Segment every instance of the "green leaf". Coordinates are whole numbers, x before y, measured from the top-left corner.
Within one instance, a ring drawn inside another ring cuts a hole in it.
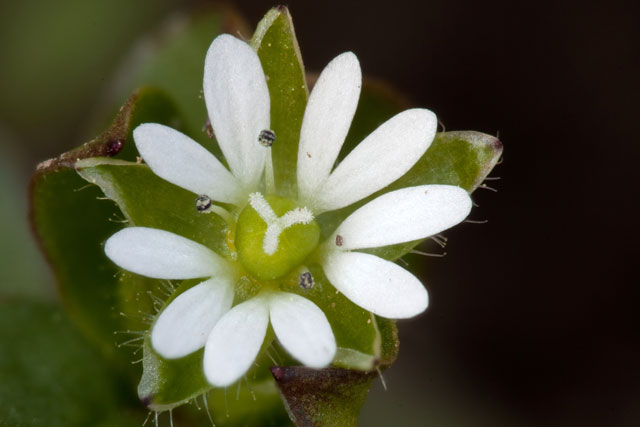
[[[0,341],[3,347],[0,356],[0,426],[25,426],[78,427],[90,425],[139,426],[144,418],[144,413],[123,405],[134,400],[134,396],[123,387],[118,376],[106,365],[102,355],[89,346],[73,328],[71,324],[58,307],[49,304],[18,301],[0,302]]]
[[[251,42],[261,61],[267,79],[271,100],[271,126],[276,135],[276,140],[271,148],[277,193],[286,197],[295,197],[297,193],[296,184],[296,170],[300,130],[308,96],[308,91],[303,64],[290,13],[286,7],[280,6],[270,10],[259,23]]]
[[[166,124],[175,124],[180,122],[174,107],[165,95],[154,89],[143,89],[131,96],[109,128],[98,137],[76,149],[40,164],[31,181],[31,219],[40,244],[56,274],[63,303],[70,316],[90,339],[100,347],[102,353],[128,371],[133,370],[125,352],[117,349],[114,344],[117,338],[113,332],[139,327],[139,323],[121,315],[122,307],[118,292],[120,280],[117,275],[118,270],[104,255],[102,245],[106,239],[121,227],[122,214],[112,202],[102,200],[102,193],[97,186],[89,185],[76,173],[75,164],[81,159],[98,156],[113,156],[136,159],[130,132],[138,124],[149,119]]]
[[[372,381],[376,376],[376,372],[364,372],[335,368],[330,368],[319,370],[296,366],[289,367],[276,367],[272,368],[273,375],[286,403],[286,407],[290,417],[297,426],[330,427],[353,427],[357,425],[358,416],[367,396]]]

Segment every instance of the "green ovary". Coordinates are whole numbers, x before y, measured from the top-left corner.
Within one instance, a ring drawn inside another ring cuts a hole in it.
[[[267,224],[250,204],[243,209],[238,219],[235,242],[240,261],[245,269],[258,280],[272,280],[281,278],[302,264],[309,255],[318,245],[320,233],[317,223],[313,220],[306,224],[296,224],[287,228],[280,234],[277,248],[272,255],[266,254],[263,248]],[[281,217],[288,212],[299,207],[294,201],[276,196],[266,196],[267,201],[277,216]]]

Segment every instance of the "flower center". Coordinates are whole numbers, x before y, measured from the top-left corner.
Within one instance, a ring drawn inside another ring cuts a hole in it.
[[[265,280],[273,280],[284,276],[302,263],[318,244],[320,231],[310,210],[304,207],[299,207],[294,201],[276,196],[269,196],[265,199],[260,193],[252,193],[249,198],[249,203],[242,211],[237,222],[236,245],[240,261],[247,270],[258,279]]]

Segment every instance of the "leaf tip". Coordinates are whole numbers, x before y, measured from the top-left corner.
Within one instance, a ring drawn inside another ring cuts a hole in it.
[[[285,379],[286,371],[283,367],[275,366],[274,366],[270,368],[270,369],[273,376],[276,381],[276,382],[280,382]]]
[[[140,396],[140,400],[145,407],[150,408],[153,402],[153,396],[151,395],[148,395],[144,396]]]
[[[489,143],[491,147],[497,155],[501,155],[503,151],[503,143],[497,138],[499,137],[492,137]]]
[[[124,145],[124,139],[120,138],[116,139],[112,139],[107,142],[106,147],[106,154],[111,157],[116,155],[123,149]]]

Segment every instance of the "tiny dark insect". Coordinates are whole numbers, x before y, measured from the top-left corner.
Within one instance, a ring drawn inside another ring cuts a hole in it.
[[[314,281],[313,277],[309,271],[300,274],[299,279],[299,286],[303,289],[309,289],[313,287],[314,285]]]
[[[212,203],[210,198],[205,195],[201,195],[197,197],[196,202],[196,208],[199,212],[203,212],[207,210],[211,207]]]
[[[258,137],[258,140],[260,144],[266,147],[271,147],[275,141],[276,137],[275,133],[271,130],[266,129],[261,131]]]
[[[342,246],[344,241],[342,236],[340,235],[336,235],[335,244],[338,246]]]

